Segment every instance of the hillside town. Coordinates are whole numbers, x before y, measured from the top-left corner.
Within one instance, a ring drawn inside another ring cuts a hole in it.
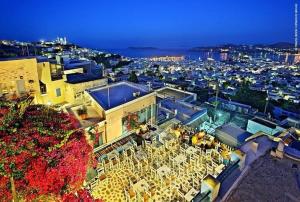
[[[258,201],[300,201],[300,70],[299,55],[289,48],[235,45],[227,45],[211,48],[205,52],[206,57],[194,59],[181,55],[158,56],[141,58],[131,58],[117,54],[78,46],[67,41],[65,36],[52,41],[24,42],[0,40],[0,137],[8,135],[19,127],[10,123],[18,114],[18,119],[26,120],[20,112],[26,104],[25,115],[34,114],[34,106],[43,106],[43,116],[57,113],[72,117],[72,121],[76,122],[76,127],[68,130],[82,131],[87,141],[92,147],[92,154],[97,162],[89,168],[80,187],[85,190],[93,200],[114,201],[242,201],[251,199]],[[17,197],[20,187],[7,189],[5,197]],[[273,186],[273,189],[254,187],[256,180],[262,182],[257,184]],[[6,166],[0,159],[0,178]],[[6,183],[11,183],[7,177],[0,189],[6,187]],[[198,48],[190,51],[203,51]],[[23,127],[26,122],[20,122]],[[273,170],[273,174],[267,174]]]

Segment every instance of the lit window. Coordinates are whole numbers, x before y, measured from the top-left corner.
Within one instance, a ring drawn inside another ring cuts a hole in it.
[[[56,96],[59,97],[61,96],[61,90],[62,89],[58,88],[56,90]]]

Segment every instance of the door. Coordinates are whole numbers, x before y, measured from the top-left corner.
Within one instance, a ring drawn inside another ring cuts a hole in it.
[[[101,132],[99,136],[99,145],[100,147],[103,143],[103,132]]]
[[[17,94],[19,95],[26,92],[25,85],[25,81],[23,80],[18,80],[16,81],[17,87]]]

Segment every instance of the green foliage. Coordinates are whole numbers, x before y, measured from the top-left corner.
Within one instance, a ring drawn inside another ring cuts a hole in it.
[[[136,83],[140,82],[138,80],[138,78],[136,74],[135,71],[132,71],[128,79],[128,81]]]
[[[96,177],[97,175],[97,171],[96,170],[92,168],[88,168],[86,176],[86,180],[87,182]]]
[[[161,81],[163,78],[164,78],[162,74],[159,73],[157,76]]]
[[[183,76],[181,76],[177,79],[180,81],[185,81],[185,77]]]
[[[19,98],[13,101],[6,101],[4,100],[0,101],[0,115],[3,116],[0,120],[0,131],[15,131],[19,126],[19,125],[18,121],[23,118],[23,114],[24,114],[26,108],[30,105],[34,98],[30,96],[26,96],[28,97]],[[2,110],[7,111],[6,113],[2,114]]]
[[[111,56],[107,57],[106,58],[106,54],[99,54],[95,56],[90,58],[90,59],[94,60],[97,64],[102,64],[106,70],[107,69],[112,68],[113,73],[116,69],[117,69],[127,65],[133,62],[134,61],[121,60],[121,56],[117,54],[112,54]],[[120,60],[115,66],[111,65],[109,61],[114,59],[120,59]]]
[[[128,65],[134,61],[129,60],[131,61],[124,60],[119,61],[116,65],[115,68],[120,68],[124,66]]]
[[[77,110],[78,115],[82,115],[87,114],[87,108],[88,107],[84,106],[82,107],[81,107],[78,109]]]
[[[287,88],[286,85],[278,83],[275,81],[274,81],[271,83],[273,87],[277,87],[281,89],[286,89]]]
[[[293,103],[289,101],[281,99],[281,100],[276,101],[272,100],[270,103],[274,106],[280,107],[285,110],[296,113],[300,113],[300,104]]]
[[[231,84],[227,81],[223,83],[223,86],[225,89],[229,87],[230,85]]]
[[[146,73],[147,76],[155,76],[156,75],[155,72],[151,71],[152,70],[147,70]]]
[[[263,112],[266,102],[267,95],[266,92],[262,92],[253,90],[252,91],[246,83],[240,87],[235,96],[231,96],[231,99],[238,102],[252,106],[255,108],[259,109],[259,111]]]
[[[197,100],[201,102],[204,102],[208,100],[209,98],[209,90],[206,88],[196,88],[192,91],[197,94]]]

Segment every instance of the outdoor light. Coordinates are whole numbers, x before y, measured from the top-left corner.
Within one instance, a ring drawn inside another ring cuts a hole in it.
[[[50,0],[46,0],[38,5],[46,9],[36,9],[36,2],[16,3],[12,1],[0,1],[1,7],[18,9],[13,16],[9,9],[1,9],[1,15],[9,17],[10,23],[0,20],[0,26],[5,32],[0,35],[0,201],[91,201],[95,202],[134,201],[247,201],[250,197],[254,201],[273,201],[300,200],[300,174],[299,170],[300,154],[300,59],[298,24],[298,8],[299,0],[275,1],[248,0],[230,4],[225,0],[218,1],[218,7],[212,0],[204,4],[197,0],[190,0],[188,4],[159,1],[119,1],[81,1],[64,11],[64,16],[73,16],[66,20],[52,13],[70,6],[70,2],[61,1],[59,7]],[[104,20],[101,26],[95,26],[78,33],[78,25],[86,21],[94,25]],[[174,23],[169,20],[175,11],[181,11],[180,21],[188,23]],[[35,16],[43,16],[43,27],[47,29],[46,35],[37,23]],[[114,10],[121,11],[122,20],[117,20]],[[154,18],[150,8],[155,8],[160,15]],[[83,15],[72,15],[83,11],[87,6],[90,10]],[[24,24],[20,19],[29,15]],[[222,30],[217,22],[220,18],[222,23]],[[127,26],[129,20],[135,27]],[[255,25],[249,31],[249,24]],[[99,8],[105,8],[102,12],[98,12]],[[232,16],[227,10],[235,12]]]

